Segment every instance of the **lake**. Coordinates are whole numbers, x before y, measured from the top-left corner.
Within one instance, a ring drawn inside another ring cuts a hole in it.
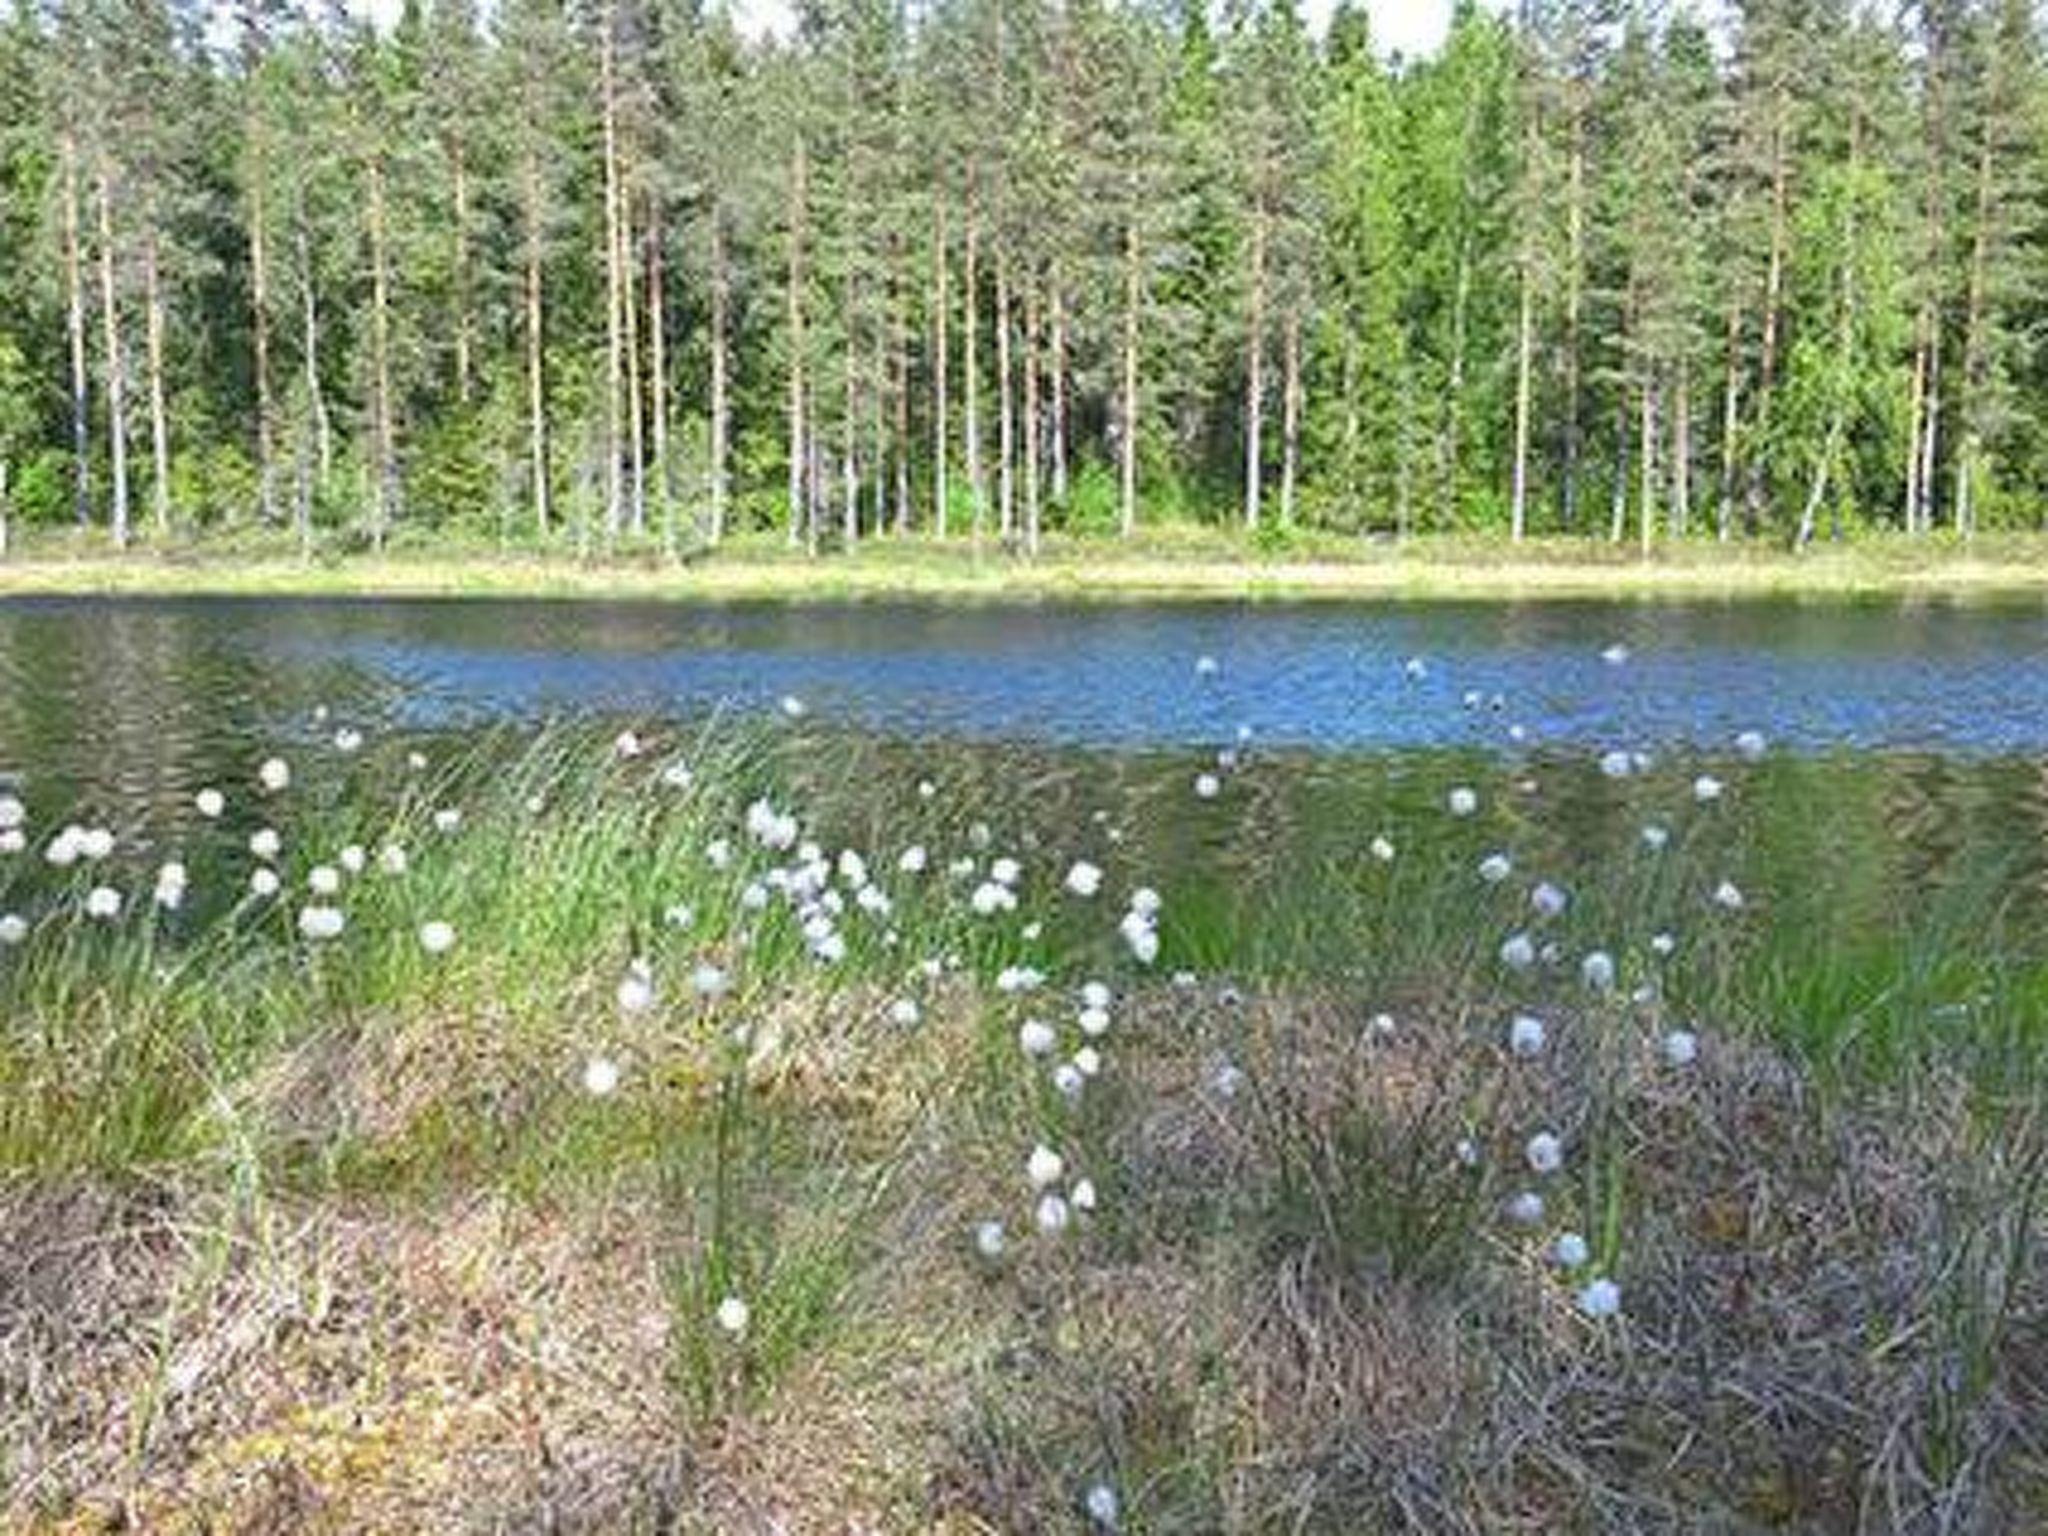
[[[777,714],[785,697],[804,703],[803,728],[840,744],[821,757],[820,794],[943,769],[984,787],[1029,781],[1029,796],[995,797],[1037,830],[1089,815],[1129,823],[1167,878],[1268,902],[1320,852],[1361,845],[1401,799],[1454,773],[1544,778],[1524,817],[1571,863],[1599,857],[1620,795],[1655,816],[1673,781],[1604,784],[1591,764],[1603,749],[1644,749],[1677,764],[1725,764],[1737,731],[1761,730],[1775,747],[1751,816],[1759,875],[1822,923],[1912,909],[1931,889],[1969,886],[2038,918],[2048,906],[2048,614],[2038,605],[1731,603],[760,605],[448,600],[43,598],[0,602],[0,765],[40,815],[106,817],[145,850],[192,832],[190,793],[202,783],[244,784],[261,754],[353,724],[375,738],[467,732],[491,722],[587,717],[660,723],[723,714]],[[1185,789],[1218,748],[1248,739],[1247,768],[1220,802],[1199,805]]]

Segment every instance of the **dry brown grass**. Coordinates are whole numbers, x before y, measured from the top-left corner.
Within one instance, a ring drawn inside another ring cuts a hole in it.
[[[588,1202],[519,1198],[488,1181],[401,1192],[263,1189],[193,1170],[153,1183],[0,1190],[0,1523],[17,1530],[313,1530],[1043,1531],[1080,1528],[1080,1493],[1098,1476],[1118,1487],[1135,1528],[1163,1531],[2029,1531],[2048,1523],[2048,1278],[2034,1245],[2044,1154],[2038,1119],[1984,1117],[1959,1082],[1826,1094],[1774,1051],[1714,1035],[1696,1069],[1672,1072],[1622,1016],[1564,1021],[1541,1063],[1506,1062],[1492,1021],[1410,1006],[1392,1040],[1366,1040],[1361,1013],[1334,994],[1224,1005],[1164,992],[1127,1013],[1112,1038],[1112,1064],[1071,1143],[1106,1194],[1092,1228],[1053,1245],[1029,1240],[1016,1172],[1032,1129],[1000,1118],[969,1065],[981,1025],[957,998],[906,1044],[874,1027],[874,998],[775,1002],[776,1044],[757,1053],[756,1084],[789,1114],[906,1148],[833,1328],[763,1389],[699,1417],[675,1381],[677,1306],[673,1265],[694,1234],[651,1179],[622,1178]],[[257,1120],[320,1136],[402,1137],[438,1105],[524,1127],[546,1107],[513,1092],[556,1045],[441,1024],[319,1036],[249,1086]],[[1550,1187],[1569,1206],[1589,1168],[1625,1169],[1618,1202],[1624,1321],[1589,1324],[1530,1239],[1497,1220],[1521,1137],[1536,1122],[1564,1133],[1575,1171]],[[1010,1221],[1013,1253],[994,1269],[975,1260],[965,1234],[987,1214]],[[1486,1149],[1477,1171],[1447,1155],[1461,1128]],[[1235,1095],[1216,1085],[1219,1055],[1248,1073]]]

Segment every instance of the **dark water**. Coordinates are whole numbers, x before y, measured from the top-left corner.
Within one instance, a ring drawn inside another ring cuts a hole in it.
[[[2039,606],[1725,604],[779,606],[467,601],[29,599],[0,602],[0,773],[15,779],[38,816],[95,815],[148,842],[191,836],[190,791],[201,783],[245,784],[259,756],[348,724],[378,732],[457,732],[494,719],[771,713],[786,694],[807,705],[806,727],[863,743],[863,760],[951,778],[985,803],[1079,827],[1098,814],[1122,819],[1167,880],[1286,903],[1291,870],[1319,852],[1362,845],[1398,802],[1432,808],[1453,774],[1502,787],[1525,772],[1545,778],[1542,820],[1515,835],[1548,840],[1557,859],[1593,859],[1646,818],[1681,811],[1694,765],[1742,774],[1727,752],[1737,730],[1761,730],[1775,749],[1745,795],[1744,834],[1771,883],[1816,926],[1913,910],[1944,889],[1981,888],[2048,921],[2048,611]],[[1194,768],[1246,727],[1254,753],[1221,800],[1198,804],[1188,789]],[[1670,782],[1609,785],[1589,766],[1595,748],[1652,749]]]
[[[472,719],[600,711],[658,716],[765,710],[794,694],[821,720],[895,735],[1114,747],[1191,745],[1248,727],[1263,744],[1324,750],[1507,743],[1514,725],[1531,744],[1722,746],[1737,729],[1758,728],[1780,745],[2002,754],[2048,752],[2048,611],[2038,606],[1537,603],[1468,605],[777,606],[466,601],[14,599],[0,604],[0,767],[114,784],[209,774],[220,755],[273,735],[317,702],[359,723],[429,727]],[[1417,681],[1402,664],[1419,655],[1429,670]],[[1622,666],[1602,658],[1616,643],[1630,650]],[[1202,655],[1219,663],[1213,676],[1195,671]]]

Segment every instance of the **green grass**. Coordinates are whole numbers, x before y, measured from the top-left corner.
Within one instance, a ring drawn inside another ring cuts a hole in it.
[[[1205,815],[1236,827],[1239,795],[1265,794],[1272,823],[1344,826],[1356,835],[1209,850],[1169,862],[1180,764],[1119,787],[1117,843],[1023,753],[952,762],[793,725],[648,729],[646,754],[622,760],[602,731],[494,732],[461,744],[377,742],[357,758],[296,746],[294,787],[269,801],[240,786],[221,827],[185,830],[189,907],[152,914],[140,851],[65,872],[18,859],[0,901],[36,926],[0,963],[0,1338],[21,1365],[0,1388],[0,1521],[26,1527],[120,1509],[145,1526],[408,1530],[475,1521],[744,1529],[766,1508],[799,1525],[964,1531],[1079,1528],[1087,1486],[1109,1481],[1135,1530],[1585,1530],[1704,1521],[1734,1528],[1844,1529],[1878,1508],[1884,1524],[2024,1528],[2048,1498],[2041,1446],[2044,1140],[2039,1091],[2048,973],[2010,871],[1845,896],[1843,873],[1882,859],[1880,799],[1794,761],[1730,766],[1724,804],[1692,806],[1688,762],[1615,786],[1586,764],[1542,764],[1549,795],[1517,793],[1502,766],[1455,753],[1297,789],[1283,760],[1252,760]],[[761,796],[799,815],[827,858],[857,846],[893,906],[867,914],[842,877],[844,958],[821,963],[788,901],[745,894],[793,858],[748,839],[744,810]],[[1037,1235],[1025,1156],[1042,1141],[1101,1195],[1056,1238]],[[307,872],[354,842],[370,855],[333,941],[298,936]],[[1073,1100],[1017,1044],[1028,1017],[1103,1058]],[[1114,933],[1130,891],[1162,891],[1159,959],[1142,966]],[[978,917],[965,898],[1004,852],[1023,861],[1016,912]],[[256,825],[281,829],[284,897],[244,896]],[[1507,972],[1500,938],[1520,926],[1566,947],[1556,967]],[[1525,1062],[1504,1049],[1507,1016],[1527,1007],[1551,1022],[1549,1049]],[[1077,1028],[1074,989],[1090,978],[1114,988],[1111,1027],[1092,1041]],[[1621,1281],[1624,1315],[1594,1322],[1573,1299],[1591,1273]],[[115,924],[82,915],[83,890],[113,877],[133,899]],[[1622,986],[1591,994],[1575,962],[1595,942],[1615,953]],[[657,980],[652,1007],[623,1012],[614,991],[636,955]],[[1543,1254],[1561,1230],[1585,1235],[1593,1264],[1567,1278]],[[1522,1163],[1537,1128],[1564,1140],[1566,1167],[1546,1180]],[[1525,892],[1541,876],[1569,886],[1566,914],[1538,923]],[[1108,875],[1093,899],[1061,892],[1069,859],[1086,854]],[[1683,1021],[1704,1040],[1693,1068],[1663,1062],[1663,1032]],[[1539,1187],[1547,1208],[1533,1230],[1503,1219],[1509,1197]],[[430,957],[416,936],[430,917],[456,926],[454,950]],[[618,1064],[616,1093],[585,1089],[593,1055]],[[1479,814],[1449,817],[1445,788],[1478,786]],[[1499,888],[1474,873],[1495,847],[1517,862]],[[1723,877],[1752,895],[1734,914],[1706,900]],[[976,1223],[1003,1222],[1003,1254],[976,1254]],[[1636,836],[1651,813],[1674,830],[1661,855]],[[1035,992],[996,985],[1020,964],[1048,973]],[[709,962],[731,990],[696,996],[691,971]],[[751,1314],[737,1337],[715,1321],[733,1295]],[[1053,816],[1004,784],[1033,783],[1064,808]],[[409,850],[403,876],[377,869],[385,843]],[[930,850],[924,875],[895,868],[910,843]],[[1384,828],[1399,851],[1382,864],[1363,845]]]
[[[1226,529],[1171,524],[1129,540],[1052,536],[1034,560],[991,541],[875,538],[855,552],[807,556],[776,534],[741,535],[720,548],[671,559],[657,544],[630,541],[582,560],[571,545],[492,542],[428,534],[400,535],[383,555],[322,545],[309,560],[287,538],[253,532],[217,534],[113,551],[102,537],[39,531],[0,564],[0,594],[43,592],[586,596],[784,600],[934,597],[977,599],[1131,598],[1432,599],[1531,597],[2040,597],[2048,587],[2048,535],[1987,535],[1970,542],[1876,534],[1794,555],[1774,545],[1683,541],[1663,545],[1647,560],[1631,545],[1551,537],[1513,545],[1496,538],[1432,534],[1398,544],[1308,531],[1258,543]]]

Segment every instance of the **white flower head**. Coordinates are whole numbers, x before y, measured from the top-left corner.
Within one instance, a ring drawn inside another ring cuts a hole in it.
[[[1742,909],[1745,904],[1745,898],[1741,890],[1731,881],[1723,879],[1717,886],[1712,894],[1714,903],[1726,910],[1735,911]]]
[[[402,845],[395,843],[385,843],[379,851],[379,864],[384,873],[391,875],[403,875],[407,871],[409,864],[408,854]]]
[[[340,850],[337,858],[341,868],[352,875],[362,873],[367,864],[367,855],[365,850],[360,844],[348,844]]]
[[[925,847],[920,844],[907,847],[897,860],[897,867],[900,872],[907,874],[920,874],[927,868],[929,856]]]
[[[194,804],[199,814],[206,819],[218,819],[225,811],[225,798],[220,790],[209,787],[198,790],[194,797]]]
[[[301,935],[309,940],[318,941],[330,940],[339,936],[345,927],[345,914],[337,907],[321,904],[309,904],[300,911],[298,918],[298,928]]]
[[[26,939],[29,929],[26,919],[18,914],[10,913],[0,914],[0,945],[11,947],[18,945]]]
[[[1551,882],[1540,882],[1532,888],[1529,899],[1531,908],[1541,917],[1553,918],[1562,914],[1568,905],[1569,898],[1566,892]]]
[[[1588,1319],[1602,1320],[1613,1317],[1619,1313],[1621,1302],[1621,1293],[1618,1285],[1610,1279],[1603,1277],[1589,1282],[1578,1294],[1578,1308]]]
[[[119,891],[109,886],[99,885],[89,891],[84,900],[84,909],[87,916],[100,921],[110,921],[119,916],[122,905],[122,897]]]
[[[614,738],[613,749],[616,756],[623,760],[637,758],[644,751],[641,739],[633,729],[624,729]]]
[[[1754,762],[1759,760],[1766,754],[1767,744],[1764,735],[1759,731],[1752,729],[1740,731],[1734,738],[1734,744],[1737,754],[1746,761]]]
[[[1551,1132],[1543,1131],[1531,1136],[1525,1146],[1525,1157],[1532,1171],[1545,1175],[1556,1172],[1562,1164],[1562,1146],[1558,1137]]]
[[[691,974],[692,991],[698,996],[708,1001],[715,1001],[726,995],[730,988],[730,978],[724,970],[713,964],[706,962],[696,965]]]
[[[1478,796],[1469,786],[1454,786],[1447,794],[1446,805],[1451,815],[1462,818],[1471,816],[1478,809]]]
[[[1545,1212],[1545,1203],[1541,1195],[1532,1190],[1524,1190],[1513,1196],[1506,1206],[1506,1213],[1509,1219],[1518,1225],[1532,1227],[1542,1222]]]
[[[1514,1017],[1509,1028],[1509,1046],[1514,1056],[1526,1058],[1533,1057],[1543,1052],[1547,1039],[1547,1031],[1544,1022],[1534,1015],[1522,1014]]]
[[[1615,984],[1615,967],[1613,959],[1607,952],[1597,950],[1586,954],[1581,963],[1581,972],[1584,983],[1589,989],[1600,992],[1610,991]]]
[[[1064,1160],[1058,1153],[1040,1143],[1035,1146],[1028,1157],[1026,1168],[1028,1178],[1035,1189],[1045,1189],[1056,1183],[1064,1172]]]
[[[1599,760],[1599,767],[1602,774],[1610,779],[1618,779],[1626,777],[1633,771],[1633,761],[1630,753],[1623,749],[1612,749],[1602,754]]]
[[[452,949],[456,941],[456,932],[452,925],[444,920],[434,919],[422,923],[419,929],[418,936],[421,947],[430,956],[443,955]]]
[[[1696,1032],[1684,1029],[1674,1029],[1666,1035],[1663,1044],[1663,1052],[1667,1063],[1674,1067],[1682,1068],[1690,1066],[1698,1059],[1699,1040]]]
[[[1049,1054],[1057,1044],[1057,1035],[1050,1025],[1038,1019],[1027,1019],[1020,1026],[1018,1032],[1019,1045],[1027,1055],[1042,1056]]]
[[[897,999],[891,1003],[888,1012],[889,1019],[892,1024],[901,1027],[913,1027],[920,1021],[921,1011],[917,1001],[906,997]]]
[[[436,830],[444,834],[452,834],[460,828],[462,820],[462,811],[455,807],[442,807],[433,812],[432,823]]]
[[[1050,1235],[1057,1235],[1069,1225],[1071,1213],[1067,1200],[1057,1193],[1048,1191],[1038,1201],[1035,1212],[1035,1218],[1040,1231]]]
[[[1004,1226],[1000,1221],[991,1219],[977,1223],[974,1232],[974,1242],[977,1253],[986,1261],[993,1262],[1001,1258],[1005,1250],[1006,1236]]]
[[[652,1008],[656,1000],[656,991],[651,970],[645,960],[637,958],[630,962],[615,989],[615,1000],[620,1011],[629,1016],[643,1014]]]
[[[1194,791],[1197,797],[1205,800],[1216,798],[1220,792],[1221,782],[1216,774],[1206,771],[1197,775],[1194,781]]]
[[[1214,677],[1220,670],[1218,662],[1212,655],[1203,654],[1196,659],[1194,670],[1198,676],[1207,677]]]
[[[250,873],[249,886],[252,895],[261,898],[267,898],[275,895],[280,887],[280,878],[276,871],[266,866],[257,868]]]
[[[1551,1246],[1551,1258],[1558,1267],[1567,1270],[1577,1270],[1590,1261],[1590,1249],[1586,1239],[1578,1232],[1568,1231],[1559,1235]]]
[[[249,850],[256,858],[266,861],[274,861],[281,851],[281,839],[279,834],[274,828],[262,827],[252,833],[248,841]]]
[[[1478,866],[1478,873],[1483,882],[1490,884],[1499,884],[1507,878],[1512,867],[1510,858],[1505,853],[1495,852],[1482,859]]]
[[[1535,948],[1532,939],[1525,933],[1517,932],[1509,936],[1500,946],[1499,955],[1501,962],[1512,970],[1523,971],[1534,965],[1536,958]]]
[[[747,1303],[737,1295],[727,1295],[717,1306],[715,1315],[718,1326],[728,1334],[736,1338],[745,1334],[750,1321],[750,1309]]]
[[[594,1097],[603,1098],[612,1095],[620,1085],[621,1075],[620,1068],[614,1060],[604,1055],[592,1055],[586,1060],[582,1073],[582,1084],[586,1092]]]
[[[331,865],[316,865],[308,871],[307,881],[309,889],[316,895],[333,896],[339,892],[341,885],[341,879],[339,871]]]
[[[284,759],[274,756],[265,760],[260,766],[258,772],[258,781],[261,788],[270,793],[282,792],[291,782],[291,769]]]
[[[1710,803],[1721,798],[1723,791],[1723,783],[1711,774],[1702,774],[1695,779],[1693,786],[1693,793],[1695,800],[1701,803]]]
[[[1369,846],[1370,855],[1377,861],[1383,863],[1391,862],[1397,856],[1394,844],[1383,835],[1375,835]]]
[[[1094,864],[1085,860],[1076,860],[1068,870],[1063,883],[1066,890],[1074,896],[1086,898],[1097,894],[1102,884],[1102,871]]]
[[[1663,825],[1653,823],[1644,826],[1641,830],[1641,840],[1645,848],[1653,852],[1661,851],[1667,846],[1669,839],[1669,832]]]

